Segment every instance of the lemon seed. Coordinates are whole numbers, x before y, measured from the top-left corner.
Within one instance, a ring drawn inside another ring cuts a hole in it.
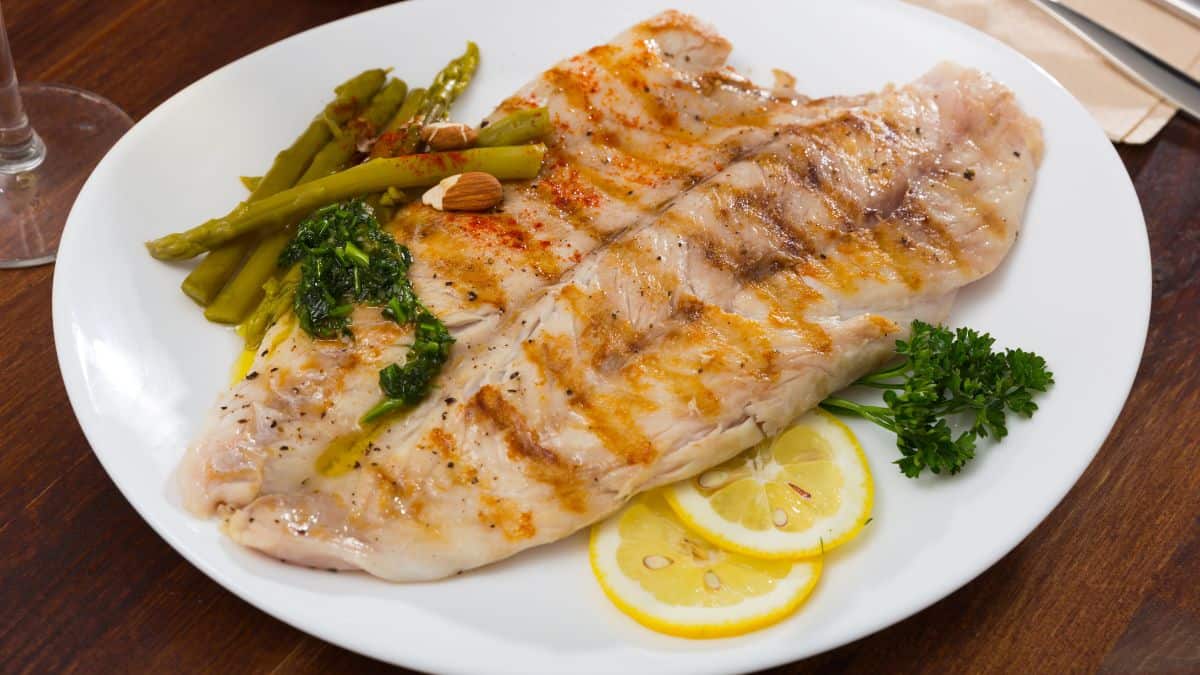
[[[784,527],[788,522],[788,518],[786,512],[781,509],[775,509],[772,516],[773,523],[778,527]]]
[[[722,486],[728,479],[728,473],[722,470],[715,470],[702,473],[698,480],[700,487],[707,489],[712,489]]]
[[[721,589],[721,582],[718,576],[712,571],[710,570],[705,572],[703,577],[705,585],[711,590],[715,591]]]
[[[652,570],[656,570],[664,568],[672,564],[672,560],[664,556],[658,555],[649,555],[643,558],[643,563],[645,567]]]

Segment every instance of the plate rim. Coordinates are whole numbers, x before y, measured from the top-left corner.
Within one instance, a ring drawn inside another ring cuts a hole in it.
[[[944,599],[994,567],[996,563],[1027,539],[1058,507],[1095,460],[1128,402],[1129,396],[1141,370],[1149,328],[1153,294],[1151,250],[1141,202],[1116,149],[1084,106],[1039,64],[990,35],[925,8],[906,3],[883,0],[860,0],[860,4],[888,4],[892,10],[911,13],[922,22],[940,24],[940,29],[961,32],[1019,59],[1065,94],[1071,105],[1088,121],[1088,132],[1106,145],[1106,154],[1121,168],[1125,178],[1120,187],[1128,192],[1136,209],[1140,231],[1144,294],[1139,320],[1135,322],[1140,334],[1136,358],[1129,358],[1119,404],[1104,423],[1095,426],[1104,431],[1087,462],[1072,475],[1045,510],[1016,540],[995,544],[985,557],[989,561],[974,572],[940,585],[937,591],[909,602],[886,616],[876,615],[876,620],[865,622],[838,639],[793,652],[772,651],[767,655],[739,659],[736,669],[748,671],[796,662],[850,643],[901,622]],[[200,555],[171,530],[168,522],[148,510],[151,505],[139,502],[93,441],[97,429],[89,429],[91,412],[86,399],[83,369],[68,346],[75,344],[66,311],[60,264],[53,271],[51,306],[56,358],[72,410],[92,452],[133,510],[171,547],[205,575],[247,603],[286,624],[325,641],[381,661],[429,671],[466,672],[461,662],[451,663],[429,658],[421,651],[407,652],[401,661],[358,635],[339,633],[297,616],[288,616],[283,606],[275,608],[266,596],[259,595],[220,566]],[[242,56],[214,70],[177,91],[136,122],[135,127],[161,117],[194,89],[249,60],[307,35],[346,22],[361,20],[368,15],[397,11],[397,4],[368,9],[300,31]],[[84,184],[69,213],[60,246],[70,262],[77,205],[89,190],[94,176],[113,152],[124,147],[128,133],[111,149]],[[431,6],[431,0],[417,0],[404,5]],[[709,670],[700,669],[693,672],[724,672],[716,662]],[[451,8],[457,3],[446,3],[441,6]],[[721,652],[706,652],[712,658]]]

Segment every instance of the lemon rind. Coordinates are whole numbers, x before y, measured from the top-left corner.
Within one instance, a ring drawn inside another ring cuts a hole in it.
[[[761,611],[736,610],[743,605],[710,608],[674,607],[676,613],[696,617],[691,620],[673,619],[654,614],[652,607],[672,607],[653,599],[650,594],[620,572],[614,560],[612,564],[617,571],[612,574],[605,573],[598,559],[603,554],[610,554],[613,558],[620,539],[614,517],[593,527],[589,538],[589,563],[603,593],[620,611],[647,628],[673,636],[694,639],[708,639],[737,636],[777,623],[796,612],[810,596],[822,574],[822,561],[818,558],[796,560],[792,571],[785,580],[801,579],[799,583],[780,587],[787,589],[787,593],[777,590],[746,602],[766,607]],[[755,602],[772,599],[777,595],[786,597],[786,601],[774,606],[766,602]],[[641,602],[633,601],[630,596],[644,596]],[[622,582],[627,585],[623,592],[616,587]],[[723,615],[733,617],[724,619],[712,619]]]
[[[688,527],[719,547],[748,556],[766,559],[794,559],[820,556],[854,539],[871,519],[874,501],[874,484],[865,453],[853,432],[837,417],[820,409],[816,409],[808,414],[817,414],[844,434],[855,452],[858,468],[862,474],[863,505],[850,526],[843,532],[827,540],[819,536],[817,544],[803,547],[766,549],[749,545],[741,541],[733,539],[704,522],[680,499],[679,493],[683,490],[695,490],[683,481],[664,490],[664,496],[671,509]],[[829,517],[819,522],[837,521],[837,517]],[[706,504],[705,499],[697,497],[696,504]],[[719,522],[727,522],[714,515],[713,519]],[[814,530],[823,525],[815,525]]]

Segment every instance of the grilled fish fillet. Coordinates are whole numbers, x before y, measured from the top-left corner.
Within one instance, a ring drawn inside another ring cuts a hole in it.
[[[598,244],[658,210],[683,191],[713,175],[737,157],[772,140],[772,117],[802,117],[810,107],[793,92],[773,92],[757,87],[725,66],[730,43],[690,16],[670,10],[637,25],[610,42],[560,62],[501,104],[491,120],[525,107],[548,106],[555,126],[543,170],[535,181],[507,184],[500,213],[442,213],[416,203],[403,211],[389,227],[414,252],[413,283],[423,302],[451,328],[459,353],[494,332],[501,317],[518,311],[525,299],[557,280]],[[192,511],[207,515],[220,506],[242,507],[261,494],[294,491],[311,484],[312,453],[353,434],[359,417],[378,398],[377,369],[404,359],[410,334],[373,309],[361,308],[353,315],[355,341],[313,341],[286,321],[270,331],[247,379],[222,395],[197,442],[187,452],[181,474],[184,503]],[[421,415],[414,414],[399,423],[410,424]]]
[[[945,64],[908,86],[854,99],[806,101],[768,94],[721,68],[729,46],[689,17],[670,12],[638,26],[612,43],[558,65],[501,108],[548,101],[559,128],[554,160],[536,181],[509,189],[499,216],[447,216],[414,206],[396,227],[415,252],[417,288],[460,337],[434,395],[404,418],[367,431],[354,422],[377,398],[377,368],[403,358],[405,333],[368,307],[355,310],[353,342],[313,342],[285,322],[271,330],[249,377],[226,393],[180,469],[185,503],[198,514],[221,512],[230,538],[276,557],[317,567],[360,569],[394,581],[444,577],[567,535],[617,510],[633,493],[699,473],[754,444],[885,359],[912,319],[944,319],[958,288],[994,270],[1015,240],[1041,152],[1040,128],[1020,111],[1010,92],[980,73]]]

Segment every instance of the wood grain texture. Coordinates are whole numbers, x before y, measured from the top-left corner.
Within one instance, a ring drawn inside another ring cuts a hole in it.
[[[1146,211],[1154,264],[1154,300],[1146,354],[1129,402],[1102,451],[1066,499],[1027,540],[971,584],[905,622],[832,652],[776,670],[780,673],[1053,672],[1197,672],[1200,664],[1200,387],[1200,123],[1179,117],[1149,146],[1119,149]],[[0,555],[0,648],[5,672],[156,672],[301,673],[386,671],[381,664],[318,641],[258,611],[208,580],[158,538],[118,493],[95,459],[70,411],[57,368],[51,335],[50,294],[52,267],[0,272]],[[377,4],[368,0],[250,0],[214,4],[195,0],[5,0],[4,9],[21,79],[65,82],[98,92],[122,106],[136,119],[197,78],[251,51],[304,29]]]

